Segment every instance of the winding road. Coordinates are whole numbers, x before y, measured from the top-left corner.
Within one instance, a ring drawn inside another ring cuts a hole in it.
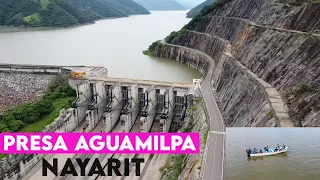
[[[171,44],[166,43],[165,40],[161,40],[160,43],[181,48],[188,49],[203,55],[210,59],[210,67],[204,80],[202,81],[200,91],[203,97],[206,109],[207,122],[208,122],[210,130],[209,131],[208,136],[204,158],[202,178],[204,180],[222,180],[225,176],[224,172],[225,166],[225,127],[224,122],[222,116],[215,99],[213,91],[213,86],[211,82],[212,77],[214,68],[214,61],[212,57],[198,50],[182,46]]]
[[[207,111],[207,119],[209,124],[210,130],[208,134],[208,138],[207,141],[205,154],[204,159],[203,176],[203,180],[220,180],[224,179],[225,147],[225,128],[221,114],[217,104],[214,97],[211,82],[212,73],[213,68],[211,66],[209,71],[206,77],[202,83],[200,90],[202,94],[205,104]]]

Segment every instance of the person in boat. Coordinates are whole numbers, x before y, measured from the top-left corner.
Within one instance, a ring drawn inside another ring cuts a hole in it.
[[[257,153],[257,149],[255,147],[254,150],[254,154]]]
[[[260,149],[260,153],[263,153],[262,149]]]
[[[282,148],[285,149],[286,146],[285,145],[284,143]]]
[[[251,149],[246,149],[246,151],[248,155],[248,156],[252,153]]]
[[[266,152],[269,152],[269,149],[267,145],[266,150]]]

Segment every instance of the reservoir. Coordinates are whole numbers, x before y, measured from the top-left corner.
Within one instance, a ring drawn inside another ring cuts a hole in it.
[[[226,170],[227,180],[296,180],[320,180],[320,128],[227,128],[226,134]],[[278,144],[284,144],[289,147],[288,152],[279,155],[256,157],[247,157],[245,149],[249,148],[255,148],[260,149],[269,146],[269,148],[273,148]]]
[[[107,68],[110,76],[116,77],[166,81],[177,82],[192,82],[192,79],[202,77],[199,73],[185,65],[175,61],[146,56],[142,52],[153,42],[164,38],[172,32],[180,29],[192,19],[185,18],[187,11],[153,11],[151,15],[139,15],[116,19],[109,19],[98,21],[94,24],[71,28],[48,30],[32,30],[13,32],[9,32],[3,28],[0,29],[0,57],[0,63],[25,64],[67,65],[75,65],[102,66]]]

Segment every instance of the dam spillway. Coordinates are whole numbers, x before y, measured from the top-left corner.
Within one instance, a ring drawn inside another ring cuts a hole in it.
[[[184,118],[186,114],[186,110],[195,91],[198,88],[196,84],[167,82],[161,81],[144,80],[109,77],[107,69],[101,67],[79,66],[49,66],[27,65],[16,65],[0,64],[1,73],[16,74],[50,74],[54,76],[63,76],[68,78],[68,82],[71,87],[76,90],[77,97],[73,102],[71,108],[62,111],[59,117],[54,120],[53,123],[44,128],[42,132],[169,132],[172,122],[177,121],[183,122]],[[33,177],[37,177],[39,172],[37,167],[40,159],[44,158],[49,159],[57,156],[40,154],[10,156],[5,158],[0,162],[3,166],[0,179],[27,179]],[[12,164],[15,162],[21,162],[13,166],[5,166],[5,164]]]

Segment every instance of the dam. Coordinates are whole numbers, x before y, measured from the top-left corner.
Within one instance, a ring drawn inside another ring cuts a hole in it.
[[[51,124],[46,127],[42,132],[146,132],[170,132],[173,124],[182,124],[186,115],[187,108],[191,105],[193,96],[199,85],[200,80],[195,80],[194,83],[178,83],[159,81],[132,79],[109,77],[107,69],[102,67],[82,66],[54,66],[20,65],[4,64],[0,66],[1,71],[7,73],[41,73],[62,75],[68,77],[68,82],[71,87],[76,90],[77,97],[72,103],[72,107],[61,113],[59,117]],[[62,161],[68,158],[75,158],[79,155],[60,155],[56,154],[48,155],[38,154],[24,155],[20,154],[18,155],[9,155],[0,161],[1,169],[1,174],[0,179],[32,179],[42,177],[40,165],[39,161],[43,158],[50,160],[53,158],[58,158]],[[109,155],[97,155],[101,162],[109,158]],[[49,178],[56,178],[49,174]],[[80,158],[85,158],[83,154]]]

